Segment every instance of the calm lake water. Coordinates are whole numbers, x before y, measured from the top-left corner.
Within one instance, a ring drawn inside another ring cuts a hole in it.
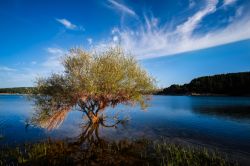
[[[111,139],[136,138],[142,138],[142,137],[154,139],[165,137],[171,140],[179,140],[184,142],[212,147],[235,153],[242,154],[250,158],[250,98],[246,97],[203,97],[181,96],[153,96],[149,104],[147,111],[143,111],[138,107],[129,107],[120,105],[114,109],[108,108],[107,114],[114,112],[121,111],[120,116],[129,116],[130,119],[126,125],[115,128],[101,128],[100,134],[102,138]],[[19,95],[0,95],[0,144],[7,144],[12,145],[27,142],[36,141],[50,137],[53,138],[73,138],[78,136],[82,132],[81,128],[83,121],[81,112],[74,111],[70,112],[63,124],[59,128],[52,131],[32,126],[26,126],[26,122],[31,116],[33,112],[33,107],[32,102],[27,100],[25,96]]]

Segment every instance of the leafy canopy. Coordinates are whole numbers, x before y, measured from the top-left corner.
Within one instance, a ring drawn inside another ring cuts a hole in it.
[[[121,48],[111,48],[104,52],[100,53],[93,53],[85,51],[80,48],[74,48],[69,51],[68,55],[65,56],[63,63],[65,70],[63,74],[53,74],[47,78],[38,78],[36,91],[35,100],[42,112],[42,114],[47,111],[46,115],[52,116],[55,112],[69,110],[74,106],[79,106],[84,113],[91,119],[95,116],[107,106],[115,106],[120,103],[127,104],[134,104],[139,103],[143,108],[145,105],[145,99],[146,95],[154,90],[155,86],[155,82],[131,55],[127,55]]]

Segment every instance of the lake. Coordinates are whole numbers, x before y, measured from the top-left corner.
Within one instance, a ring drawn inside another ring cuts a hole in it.
[[[191,144],[215,148],[226,152],[230,154],[238,155],[246,159],[250,157],[250,97],[211,97],[189,96],[153,96],[149,102],[149,106],[146,111],[142,111],[138,106],[132,107],[120,105],[115,108],[107,108],[107,115],[111,115],[114,112],[120,111],[119,116],[128,116],[130,120],[123,126],[116,128],[106,128],[102,127],[100,131],[100,136],[106,139],[117,140],[125,138],[143,138],[158,139],[163,137],[175,141],[185,142]],[[66,119],[60,127],[52,131],[48,131],[39,127],[27,125],[27,121],[34,113],[32,101],[28,101],[25,96],[19,95],[0,95],[0,145],[4,144],[13,145],[28,142],[37,141],[48,138],[48,137],[58,139],[78,137],[82,133],[83,117],[82,112],[73,111],[68,115]]]

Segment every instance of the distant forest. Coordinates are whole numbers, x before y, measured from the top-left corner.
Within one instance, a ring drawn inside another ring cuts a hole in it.
[[[27,94],[32,92],[34,88],[35,87],[16,87],[14,88],[0,88],[0,93],[4,93],[17,94]]]
[[[164,95],[230,95],[235,96],[250,95],[250,72],[242,72],[240,73],[233,73],[223,74],[211,76],[206,76],[193,79],[190,83],[182,85],[177,85],[175,84],[158,92],[157,94]]]

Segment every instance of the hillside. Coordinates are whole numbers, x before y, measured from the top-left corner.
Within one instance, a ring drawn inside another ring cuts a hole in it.
[[[176,84],[169,86],[171,87],[166,88],[156,94],[165,95],[190,95],[194,94],[201,95],[228,95],[237,96],[250,95],[250,72],[242,72],[240,73],[233,73],[223,74],[211,76],[206,76],[193,79],[190,83],[182,85],[176,85]]]

